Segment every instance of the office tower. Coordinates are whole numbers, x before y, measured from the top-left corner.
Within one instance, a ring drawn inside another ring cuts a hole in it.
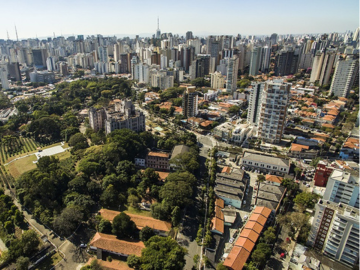
[[[198,112],[198,93],[195,86],[189,86],[191,87],[187,87],[183,94],[183,99],[182,104],[183,114],[186,118],[193,117],[197,116]]]
[[[274,143],[280,143],[285,125],[287,109],[289,98],[291,84],[284,83],[281,81],[277,82],[273,81],[266,81],[264,87],[262,95],[260,114],[258,133],[258,137],[267,142]]]
[[[221,36],[220,38],[221,46],[220,50],[228,49],[232,49],[233,47],[233,38],[232,36],[224,35],[226,36]]]
[[[269,72],[270,62],[271,51],[271,47],[267,46],[266,46],[262,48],[262,52],[261,67],[261,72],[265,73]]]
[[[337,63],[335,69],[330,89],[330,93],[332,93],[336,96],[341,97],[347,97],[352,87],[359,72],[359,60],[358,56],[349,55],[344,58],[340,58]]]
[[[37,68],[41,68],[46,67],[47,52],[46,49],[32,49],[32,55],[33,63]]]
[[[229,58],[228,66],[227,68],[226,87],[226,91],[230,93],[232,93],[235,91],[236,91],[237,84],[238,68],[238,64],[239,60],[237,56],[233,56],[232,58]]]
[[[188,46],[184,45],[186,46],[182,46],[179,51],[179,59],[181,62],[181,64],[185,71],[189,71],[189,68],[191,64],[195,57],[195,51],[194,47]]]
[[[270,41],[272,46],[273,45],[277,44],[278,36],[276,33],[274,33],[270,36]]]
[[[211,88],[213,89],[217,89],[224,88],[225,84],[225,80],[224,77],[221,72],[217,72],[217,71],[215,72],[210,74],[211,76]]]
[[[219,51],[221,50],[220,47],[220,43],[216,38],[215,36],[209,36],[207,39],[207,54],[210,54],[212,58],[213,56],[215,59],[215,64],[217,65],[219,61]]]
[[[20,67],[19,69],[19,64],[18,62],[14,62],[12,63],[8,63],[7,65],[7,69],[9,76],[17,81],[21,81],[22,80],[21,76]]]
[[[188,31],[187,33],[186,31],[186,40],[189,40],[194,38],[193,35],[192,31]]]
[[[276,57],[275,58],[275,75],[278,76],[285,76],[291,74],[292,74],[293,61],[294,55],[294,50],[291,48],[286,48],[277,53]]]
[[[205,77],[205,75],[209,75],[210,67],[210,62],[211,56],[207,54],[199,54],[195,60],[193,61],[192,62],[190,69],[191,68],[190,76],[191,74],[191,79],[194,79],[198,77]]]
[[[126,53],[122,53],[121,55],[120,53],[120,73],[127,73],[129,72],[128,67],[128,55]]]
[[[54,57],[48,57],[46,62],[47,66],[47,70],[50,71],[54,71],[56,70],[55,61]]]
[[[261,68],[262,52],[262,48],[260,47],[254,47],[251,52],[251,59],[250,64],[249,75],[254,76],[259,74],[260,66]]]
[[[7,71],[5,67],[0,66],[0,76],[1,80],[2,88],[7,90],[8,89],[10,88],[9,82],[7,76]]]
[[[325,192],[323,198],[323,199],[331,201],[335,203],[341,203],[355,207],[359,209],[359,177],[353,175],[349,172],[344,171],[337,169],[331,173],[328,179]]]
[[[300,56],[298,68],[301,69],[305,69],[305,70],[312,67],[314,56],[313,58],[313,54],[308,52],[309,53],[302,53]]]
[[[107,63],[109,59],[108,58],[108,50],[107,46],[100,46],[98,49],[98,61],[101,62]]]
[[[156,39],[160,39],[161,37],[161,32],[159,26],[159,17],[157,20],[157,26],[156,35]]]
[[[187,45],[190,46],[194,47],[195,53],[194,51],[195,55],[202,53],[201,52],[201,43],[199,39],[189,39],[191,40],[187,40]]]
[[[248,109],[247,122],[252,125],[257,126],[258,126],[259,122],[260,110],[261,107],[262,95],[265,83],[252,83],[249,89],[251,89],[250,92],[249,104]]]
[[[335,203],[321,198],[315,206],[315,213],[307,243],[310,246],[321,252],[328,257],[346,265],[352,267],[359,263],[359,208],[354,207],[339,203]]]

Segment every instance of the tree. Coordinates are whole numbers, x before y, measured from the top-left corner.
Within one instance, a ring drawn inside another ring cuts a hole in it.
[[[294,171],[296,176],[300,176],[299,175],[302,171],[302,169],[297,167],[294,169]]]
[[[100,233],[111,234],[112,230],[112,226],[111,222],[105,219],[101,219],[98,226],[98,229]]]
[[[139,234],[139,237],[141,241],[145,242],[151,238],[151,237],[155,235],[155,233],[153,229],[147,226],[143,227],[145,228],[142,228]]]
[[[128,255],[127,262],[128,266],[135,269],[139,269],[139,267],[141,263],[140,257],[138,257],[135,255],[130,255],[129,257]]]
[[[316,167],[318,163],[321,159],[322,158],[318,157],[314,159],[313,159],[310,164],[310,166]]]
[[[292,230],[294,235],[304,226],[308,224],[309,217],[306,214],[297,212],[293,212],[283,215],[279,216],[278,219],[278,223],[291,229]]]
[[[233,114],[238,114],[239,110],[240,112],[240,107],[235,105],[234,105],[230,107],[228,111],[228,113]]]
[[[185,265],[185,258],[184,258],[187,253],[186,249],[182,247],[174,240],[169,237],[152,236],[145,244],[145,249],[142,250],[141,263],[141,269],[154,270],[160,269],[167,270],[182,270]]]
[[[182,181],[167,181],[161,188],[159,194],[160,198],[166,200],[170,205],[172,207],[178,206],[181,207],[188,205],[191,201],[191,197],[193,192],[192,186],[188,182]]]
[[[258,183],[259,181],[260,183],[265,181],[265,176],[260,174],[257,176]]]
[[[16,261],[16,269],[19,270],[27,270],[30,263],[30,259],[28,257],[24,257],[23,256],[19,257]]]
[[[129,195],[127,201],[130,206],[134,208],[138,208],[138,203],[140,202],[140,198],[137,196],[133,195]]]
[[[273,242],[276,240],[275,229],[272,227],[268,227],[268,228],[263,234],[264,239],[267,244],[275,243]]]
[[[174,164],[175,166],[181,170],[186,171],[192,172],[197,169],[199,168],[199,164],[197,160],[197,156],[195,152],[190,151],[188,152],[187,152],[179,154],[174,158],[170,160],[170,164]]]
[[[176,206],[173,210],[171,214],[172,218],[171,216],[172,225],[174,226],[178,226],[179,222],[180,224],[181,216],[181,210],[179,206]]]
[[[229,269],[225,266],[224,266],[222,262],[220,263],[216,266],[216,270],[227,270]]]
[[[127,214],[123,212],[120,213],[120,214],[116,216],[113,220],[112,227],[112,233],[116,235],[119,238],[128,237],[132,238],[137,231],[136,225],[135,224]]]
[[[104,268],[99,264],[98,259],[97,261],[96,259],[92,261],[90,265],[84,266],[79,270],[103,270]]]
[[[80,211],[79,207],[73,206],[67,206],[61,213],[54,221],[54,229],[61,235],[63,235],[67,236],[74,232],[75,230],[82,220],[84,214]]]
[[[308,192],[302,192],[298,194],[293,201],[299,207],[304,210],[306,208],[310,208],[310,209],[314,208],[314,207],[319,196],[315,194]]]
[[[114,207],[118,206],[119,202],[118,197],[119,199],[119,194],[112,184],[110,184],[104,191],[101,196],[100,199],[101,204],[105,207]]]
[[[74,148],[71,150],[75,151],[79,149],[84,149],[88,147],[89,147],[86,137],[81,133],[77,133],[73,135],[72,135],[69,140],[68,144]]]

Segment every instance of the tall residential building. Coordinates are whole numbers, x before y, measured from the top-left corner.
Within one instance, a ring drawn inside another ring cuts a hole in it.
[[[331,201],[337,203],[341,203],[355,207],[359,209],[359,177],[353,175],[349,172],[343,171],[336,168],[331,174],[328,180],[323,198],[323,199]]]
[[[207,54],[199,54],[194,61],[193,60],[190,68],[191,72],[190,70],[191,79],[194,79],[200,77],[205,77],[205,75],[209,75],[210,67],[210,62],[211,56]]]
[[[321,198],[315,206],[315,213],[308,240],[308,245],[312,246],[317,250],[321,252],[325,255],[346,265],[352,267],[359,263],[359,208],[354,207],[339,203],[335,203]]]
[[[254,76],[259,74],[259,71],[261,67],[262,53],[262,47],[254,47],[252,51],[251,52],[251,59],[250,64],[249,75]]]
[[[47,51],[46,49],[32,49],[32,52],[33,64],[37,67],[41,68],[46,67]]]
[[[189,40],[194,38],[193,35],[192,31],[188,31],[187,33],[186,31],[186,40]]]
[[[285,83],[281,81],[277,82],[271,81],[266,81],[264,87],[261,103],[259,124],[258,133],[258,137],[265,141],[272,143],[280,143],[285,125],[286,116],[289,99],[291,84]]]
[[[98,49],[98,60],[101,62],[107,63],[108,61],[108,47],[106,46],[100,46]]]
[[[294,61],[296,61],[296,58],[294,58],[294,50],[291,48],[281,50],[276,56],[275,59],[275,75],[278,76],[285,76],[290,74],[294,74],[297,70],[294,70]]]
[[[341,97],[347,97],[352,87],[359,72],[359,60],[358,56],[349,55],[345,58],[340,58],[337,63],[335,69],[330,89],[330,93],[332,93],[336,96]]]
[[[183,99],[182,104],[183,114],[186,118],[193,117],[197,116],[198,112],[198,93],[195,86],[189,86],[191,87],[187,87],[183,94]]]
[[[106,134],[108,134],[115,130],[120,129],[126,128],[131,130],[137,132],[145,131],[145,117],[143,113],[139,110],[135,110],[135,107],[130,100],[123,100],[125,101],[115,102],[113,106],[108,108],[94,109],[96,108],[90,108],[89,113],[89,122],[91,127],[95,132],[101,129],[105,129]]]
[[[55,61],[54,57],[48,57],[46,61],[47,66],[47,70],[50,71],[55,71],[56,69]]]
[[[2,87],[4,89],[9,89],[10,87],[9,82],[7,76],[7,71],[5,67],[1,67],[0,65],[0,75]]]
[[[232,93],[235,91],[236,91],[237,84],[238,70],[239,60],[237,56],[233,56],[232,58],[229,58],[228,66],[227,68],[226,87],[226,91],[230,93]]]
[[[164,90],[166,89],[174,86],[174,76],[170,75],[168,75],[166,71],[151,71],[151,76],[150,74],[151,80],[151,86],[154,87],[158,87],[162,90]]]
[[[329,84],[330,80],[330,77],[335,60],[336,56],[336,51],[332,50],[328,50],[323,52],[319,51],[316,53],[313,64],[310,78],[310,82],[314,82],[318,81],[319,85],[322,85]]]
[[[159,26],[159,18],[157,18],[157,26],[156,35],[156,39],[160,39],[161,37],[161,32]]]
[[[210,54],[211,56],[211,57],[215,58],[215,65],[217,65],[219,61],[219,52],[221,49],[220,41],[215,38],[217,37],[213,36],[208,36],[207,41],[207,54]]]
[[[260,66],[261,72],[266,73],[269,71],[270,65],[271,47],[267,46],[266,46],[262,48],[262,53],[261,68]]]
[[[248,107],[247,122],[252,125],[257,126],[258,126],[259,122],[260,111],[261,107],[262,95],[265,83],[252,83],[252,85],[246,90],[250,90],[249,106]]]
[[[225,82],[224,76],[223,76],[221,72],[210,73],[211,77],[211,88],[213,89],[217,89],[224,88]]]
[[[135,64],[134,71],[134,79],[138,81],[138,82],[145,83],[149,83],[150,73],[150,69],[148,65],[141,62],[136,65]]]

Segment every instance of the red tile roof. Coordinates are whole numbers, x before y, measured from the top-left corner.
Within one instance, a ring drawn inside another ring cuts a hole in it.
[[[248,258],[249,258],[250,252],[245,249],[245,248],[237,246],[234,246],[228,256],[224,261],[223,265],[231,269],[236,270],[242,270]]]
[[[275,175],[271,175],[267,174],[265,177],[266,181],[275,182],[275,183],[279,183],[281,184],[283,180],[283,178]]]
[[[149,217],[138,215],[127,213],[126,213],[136,225],[138,229],[142,230],[142,228],[147,226],[155,230],[164,231],[170,231],[171,227],[171,223],[164,221],[163,221]],[[111,223],[113,220],[120,212],[106,209],[101,209],[99,212],[103,218],[109,220]]]
[[[121,240],[117,239],[115,235],[110,235],[97,232],[93,238],[90,243],[90,246],[96,247],[97,248],[127,255],[131,255],[133,254],[137,256],[141,256],[141,252],[145,247],[144,243],[140,241],[129,241]]]

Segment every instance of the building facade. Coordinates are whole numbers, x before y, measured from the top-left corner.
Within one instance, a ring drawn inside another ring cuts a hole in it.
[[[274,143],[279,143],[281,140],[283,132],[285,125],[287,109],[288,104],[291,85],[283,82],[277,82],[269,81],[265,82],[261,103],[259,123],[258,133],[258,137],[267,142]]]
[[[188,88],[184,91],[182,104],[183,114],[186,118],[193,117],[197,116],[198,112],[198,94],[195,86],[190,86],[192,87],[186,87]]]

